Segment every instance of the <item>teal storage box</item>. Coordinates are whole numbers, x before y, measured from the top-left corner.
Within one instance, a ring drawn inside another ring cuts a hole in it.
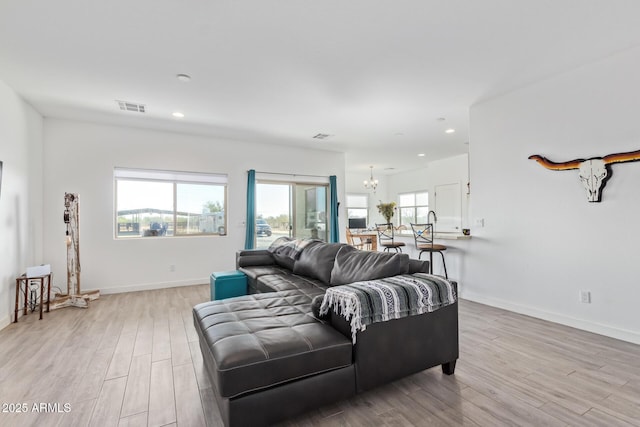
[[[233,270],[235,271],[215,272],[210,275],[211,300],[218,300],[233,297],[245,295],[247,294],[247,276],[241,272]]]

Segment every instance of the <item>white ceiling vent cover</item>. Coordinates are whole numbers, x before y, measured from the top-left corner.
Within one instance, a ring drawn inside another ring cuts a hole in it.
[[[143,104],[139,104],[131,102],[116,100],[121,110],[126,111],[145,113],[145,105]]]

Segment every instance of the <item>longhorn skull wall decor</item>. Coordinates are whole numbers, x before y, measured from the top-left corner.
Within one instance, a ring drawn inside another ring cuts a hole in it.
[[[540,155],[532,155],[527,158],[534,160],[544,167],[551,170],[562,170],[579,169],[579,178],[587,192],[588,202],[601,202],[602,191],[612,172],[610,165],[614,163],[631,162],[640,160],[640,150],[631,152],[611,154],[606,156],[587,159],[576,159],[571,161],[559,163],[553,162]]]

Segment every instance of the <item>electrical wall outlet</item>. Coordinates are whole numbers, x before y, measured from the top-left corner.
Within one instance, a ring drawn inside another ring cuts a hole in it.
[[[169,271],[171,272],[175,272],[176,268],[177,267],[173,264],[169,265]]]
[[[579,293],[579,300],[581,303],[585,303],[587,304],[591,303],[591,296],[590,291],[582,290]]]
[[[485,222],[484,218],[476,218],[474,223],[476,227],[484,227]]]

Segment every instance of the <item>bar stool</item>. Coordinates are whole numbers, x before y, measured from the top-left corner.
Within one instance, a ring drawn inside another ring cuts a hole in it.
[[[393,224],[389,223],[384,224],[376,224],[380,245],[384,247],[384,251],[390,251],[390,249],[394,249],[397,252],[402,252],[402,248],[406,243],[395,241],[394,230]]]
[[[422,224],[410,224],[413,232],[416,248],[419,252],[419,260],[423,252],[428,252],[430,261],[430,273],[433,274],[433,253],[437,252],[441,255],[446,279],[448,277],[445,260],[443,252],[448,248],[444,245],[434,243],[433,230],[433,224],[429,223]]]

